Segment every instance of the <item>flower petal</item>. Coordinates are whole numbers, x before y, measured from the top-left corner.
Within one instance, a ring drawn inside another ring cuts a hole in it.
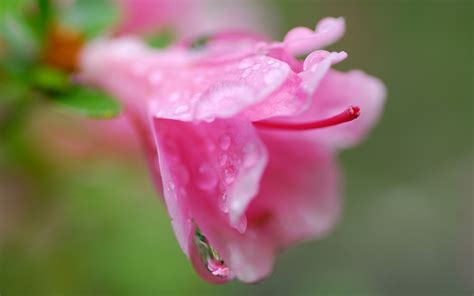
[[[151,50],[135,39],[123,38],[113,41],[103,41],[92,44],[84,50],[82,62],[85,79],[92,81],[117,97],[129,107],[144,114],[149,113],[157,117],[186,121],[201,120],[211,121],[215,118],[229,118],[245,111],[246,116],[251,120],[258,120],[272,116],[287,116],[299,113],[307,105],[309,98],[306,94],[300,92],[301,79],[290,68],[288,64],[271,57],[256,55],[230,62],[213,64],[200,63],[187,51],[176,49],[172,51],[159,51]],[[109,78],[113,71],[113,79]]]
[[[345,31],[345,22],[344,18],[329,18],[329,17],[321,20],[317,25],[315,31],[309,29],[304,27],[298,27],[288,32],[285,37],[283,43],[284,48],[290,53],[294,55],[303,55],[312,51],[323,48],[335,42],[343,36]]]
[[[269,161],[263,177],[259,194],[251,203],[246,213],[247,215],[249,231],[254,231],[260,236],[267,236],[274,244],[275,248],[280,249],[298,240],[313,239],[326,233],[336,222],[340,212],[339,171],[333,153],[328,149],[321,145],[313,143],[301,134],[284,134],[272,132],[266,132],[261,135],[269,152]]]
[[[253,126],[246,120],[233,119],[225,120],[217,120],[212,123],[189,123],[165,119],[155,118],[153,121],[155,138],[158,149],[160,168],[162,174],[165,200],[181,247],[187,252],[188,243],[187,241],[192,219],[205,231],[206,221],[226,225],[230,229],[245,231],[245,225],[241,225],[242,214],[257,192],[259,187],[260,179],[267,162],[267,154],[263,144],[259,139]]]
[[[270,274],[278,251],[298,241],[318,238],[325,234],[333,227],[339,216],[340,209],[339,190],[339,173],[332,154],[325,148],[305,139],[298,135],[281,136],[280,134],[266,133],[262,137],[269,152],[269,162],[264,174],[259,193],[250,204],[245,213],[247,217],[247,230],[243,233],[230,232],[225,230],[222,225],[216,224],[206,225],[208,235],[236,277],[241,281],[251,283],[261,280]]]
[[[364,138],[379,119],[382,112],[386,96],[386,90],[384,84],[378,79],[368,75],[361,71],[357,70],[345,73],[332,70],[331,69],[322,81],[319,87],[313,97],[313,102],[309,110],[308,110],[297,119],[300,121],[310,121],[319,118],[329,117],[339,113],[352,105],[360,107],[361,112],[360,117],[353,121],[336,126],[314,131],[312,134],[319,142],[325,143],[338,148],[346,148],[356,144]]]

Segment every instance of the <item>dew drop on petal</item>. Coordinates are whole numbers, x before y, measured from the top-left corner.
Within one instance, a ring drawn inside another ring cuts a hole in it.
[[[229,212],[229,209],[227,201],[227,193],[224,193],[219,200],[218,204],[219,208],[222,212],[227,213]]]
[[[247,219],[245,215],[243,215],[233,226],[236,230],[243,234],[244,233],[246,232],[247,226]]]
[[[218,179],[216,174],[213,170],[211,166],[208,164],[203,164],[199,167],[198,172],[199,170],[199,175],[197,181],[197,186],[201,189],[208,191],[212,191],[216,186],[218,182]]]
[[[240,69],[245,69],[250,67],[254,64],[253,63],[250,59],[245,59],[241,61],[238,67]]]
[[[224,179],[225,183],[230,184],[234,182],[236,177],[236,170],[235,166],[231,165],[226,168],[225,167],[224,174]]]
[[[189,110],[189,106],[185,105],[182,105],[178,106],[175,110],[175,114],[182,114]]]
[[[281,71],[282,70],[273,70],[269,72],[264,76],[264,82],[268,85],[273,84],[277,82],[282,78],[283,74]]]

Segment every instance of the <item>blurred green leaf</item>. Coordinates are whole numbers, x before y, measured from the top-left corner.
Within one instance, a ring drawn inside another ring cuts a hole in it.
[[[96,118],[110,118],[119,115],[121,111],[121,105],[116,101],[103,92],[98,90],[84,87],[75,87],[63,95],[54,96],[53,101],[60,106],[70,110],[81,115]]]
[[[114,4],[113,1],[99,0],[91,0],[87,1],[75,1],[74,4],[60,13],[60,22],[73,27],[81,31],[86,37],[90,38],[94,37],[103,32],[118,20],[119,16],[118,5]]]
[[[58,92],[63,92],[67,90],[70,86],[69,75],[64,72],[54,68],[46,66],[42,66],[37,68],[33,70],[31,77],[33,84],[43,90],[49,91],[57,93]]]
[[[40,33],[45,34],[48,28],[53,15],[53,8],[50,0],[36,0],[38,7],[39,13],[37,22]]]
[[[12,12],[4,11],[1,13],[0,24],[0,30],[1,34],[0,37],[5,40],[6,45],[7,55],[12,58],[21,62],[31,62],[35,58],[37,53],[39,50],[39,43],[37,38],[26,21],[26,19],[20,14]]]
[[[145,39],[148,45],[154,48],[165,48],[169,46],[175,39],[175,38],[174,34],[170,31],[169,30],[165,30],[153,35],[147,36],[146,35]]]

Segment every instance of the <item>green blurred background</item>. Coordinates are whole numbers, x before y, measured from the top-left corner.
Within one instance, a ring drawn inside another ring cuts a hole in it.
[[[342,153],[341,164],[346,174],[344,215],[336,230],[324,240],[302,244],[283,253],[279,258],[272,276],[260,284],[247,286],[236,282],[223,286],[212,286],[200,280],[179,248],[164,209],[154,191],[143,160],[118,161],[113,155],[67,164],[49,161],[47,155],[55,155],[54,151],[38,151],[27,129],[9,146],[18,147],[15,159],[2,159],[0,171],[0,295],[80,294],[139,295],[435,295],[472,295],[473,173],[473,2],[458,0],[343,0],[299,1],[282,0],[274,2],[262,1],[262,5],[276,5],[280,20],[279,39],[290,28],[301,25],[312,27],[323,16],[345,16],[348,28],[346,37],[331,48],[348,51],[349,59],[337,67],[343,70],[360,68],[384,80],[389,91],[385,114],[371,137],[360,146]]]

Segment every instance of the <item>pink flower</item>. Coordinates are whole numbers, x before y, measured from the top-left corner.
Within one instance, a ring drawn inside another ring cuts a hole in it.
[[[121,33],[139,33],[148,32],[171,25],[177,24],[182,20],[191,16],[197,0],[116,0],[122,9],[122,17],[117,31]]]
[[[127,113],[135,122],[139,134],[147,145],[151,170],[157,185],[161,189],[179,244],[200,275],[211,282],[224,282],[235,277],[244,282],[255,282],[269,275],[277,252],[299,241],[321,237],[332,228],[340,212],[340,176],[334,156],[338,148],[345,148],[360,141],[375,123],[381,113],[385,96],[385,88],[379,80],[359,71],[343,73],[331,69],[332,65],[346,59],[347,53],[317,50],[342,37],[345,27],[343,19],[326,18],[320,22],[314,31],[304,28],[290,30],[282,42],[272,42],[254,34],[229,33],[213,35],[201,48],[186,41],[164,51],[152,50],[136,39],[102,40],[90,45],[83,53],[82,66],[84,77],[114,95],[126,105]],[[310,53],[303,62],[293,56]]]
[[[172,28],[180,37],[189,37],[207,34],[217,31],[228,30],[238,30],[254,28],[259,28],[267,32],[273,32],[278,23],[278,18],[271,4],[267,3],[263,4],[256,1],[248,0],[235,0],[231,1],[213,0],[116,0],[121,7],[122,15],[120,22],[115,30],[122,34],[133,34],[150,33],[164,29],[168,29]]]

